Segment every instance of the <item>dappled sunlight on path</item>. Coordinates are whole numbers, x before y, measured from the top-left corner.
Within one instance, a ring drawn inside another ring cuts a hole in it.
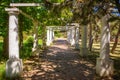
[[[24,71],[22,76],[23,80],[95,80],[95,67],[91,62],[87,61],[79,56],[79,51],[76,51],[72,49],[69,47],[67,46],[69,45],[65,39],[59,39],[55,41],[54,40],[54,44],[38,58],[33,58],[29,60],[24,62]]]

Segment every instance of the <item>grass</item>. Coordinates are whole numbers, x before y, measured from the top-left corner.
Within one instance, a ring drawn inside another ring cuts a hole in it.
[[[3,49],[2,50],[3,45],[3,41],[4,40],[0,39],[0,80],[4,80],[5,78],[5,61],[2,55]]]
[[[39,39],[38,42],[39,45],[44,45],[41,43],[43,43],[42,39]]]
[[[5,62],[1,62],[0,65],[0,80],[5,80]]]
[[[3,51],[3,42],[4,41],[0,40],[0,61],[3,60],[4,60],[3,53],[2,55]]]

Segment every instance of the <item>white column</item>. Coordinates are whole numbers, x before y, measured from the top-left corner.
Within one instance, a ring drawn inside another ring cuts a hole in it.
[[[69,36],[70,40],[70,44],[71,46],[72,38],[72,28],[70,28],[70,35]]]
[[[50,45],[52,42],[52,34],[53,36],[52,32],[52,28],[50,28],[50,32],[49,36],[50,40]]]
[[[54,42],[54,29],[52,32],[52,38]]]
[[[76,27],[75,32],[75,49],[80,49],[79,44],[79,27]]]
[[[50,29],[48,27],[47,32],[47,40],[46,45],[49,46],[50,46]]]
[[[70,42],[71,33],[70,35],[70,29],[68,27],[67,34],[67,40],[69,44]]]
[[[22,61],[23,60],[19,59],[19,43],[18,28],[18,19],[19,9],[17,8],[7,8],[4,10],[8,11],[9,15],[9,59],[6,64],[6,76],[12,78],[10,77],[15,77],[19,75],[20,75],[20,74],[22,71]]]
[[[46,41],[47,46],[50,46],[51,42],[52,44],[53,38],[53,32],[52,28],[48,28],[47,31],[47,43]]]
[[[75,27],[72,27],[71,31],[70,35],[71,33],[71,40],[70,43],[71,41],[71,46],[74,46],[75,44]]]
[[[109,26],[108,21],[109,16],[107,15],[102,18],[102,23],[101,21],[102,25],[101,36],[100,51],[100,56],[101,57],[97,58],[96,69],[96,73],[100,75],[101,76],[111,76],[113,73],[113,62],[110,58],[109,56],[110,50],[110,43],[109,45],[110,41],[110,30]]]
[[[87,25],[85,25],[81,27],[82,29],[82,42],[81,46],[80,55],[84,57],[85,55],[86,57],[88,53],[87,44]]]
[[[53,27],[51,31],[53,32],[51,32],[52,38],[52,43],[54,40],[54,34]]]

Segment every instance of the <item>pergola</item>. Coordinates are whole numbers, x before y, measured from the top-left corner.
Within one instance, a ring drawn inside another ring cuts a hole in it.
[[[20,12],[21,11],[17,8],[15,7],[22,6],[40,6],[44,4],[40,3],[42,4],[34,3],[12,3],[10,4],[11,8],[7,8],[5,9],[9,14],[9,58],[6,64],[6,76],[9,77],[14,77],[21,74],[23,66],[22,61],[23,60],[19,58],[19,43],[18,36],[19,38],[18,33],[18,15]],[[97,74],[101,75],[99,76],[105,76],[103,75],[107,76],[113,74],[113,62],[110,58],[109,60],[109,51],[107,51],[107,47],[105,46],[109,46],[108,43],[109,45],[110,37],[110,33],[109,28],[107,23],[108,17],[107,15],[103,17],[101,21],[102,23],[101,40],[101,47],[100,56],[101,57],[97,58],[96,70]],[[53,40],[54,34],[54,30],[59,29],[63,29],[67,31],[67,40],[71,45],[75,45],[76,50],[78,48],[79,50],[79,24],[73,23],[67,25],[63,28],[64,27],[47,27],[47,42],[46,42],[48,46],[50,45]],[[86,55],[87,52],[88,54],[87,45],[87,29],[86,25],[85,25],[81,27],[82,29],[82,43],[80,53],[82,55]],[[58,5],[57,3],[54,4]]]
[[[46,44],[49,46],[52,42],[54,38],[54,31],[57,30],[61,30],[62,32],[62,30],[67,32],[67,41],[72,45],[70,46],[75,46],[75,49],[79,49],[79,24],[77,23],[69,23],[71,24],[67,24],[66,26],[47,26],[47,40]]]

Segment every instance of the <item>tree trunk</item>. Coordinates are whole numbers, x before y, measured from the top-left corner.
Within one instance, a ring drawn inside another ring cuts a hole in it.
[[[112,75],[113,75],[114,68],[113,65],[113,60],[111,60],[109,55],[110,49],[110,44],[109,46],[110,40],[110,29],[108,21],[109,17],[109,15],[105,15],[102,19],[101,21],[102,25],[101,32],[101,36],[100,51],[100,56],[101,57],[97,58],[96,67],[96,73],[100,75],[98,76],[105,77],[107,76],[108,77]]]
[[[37,51],[38,45],[38,22],[37,21],[33,21],[34,28],[34,32],[33,37],[34,38],[32,51],[34,52]]]
[[[89,28],[90,26],[89,30],[90,28],[89,35],[89,51],[92,51],[93,37],[92,34],[92,25],[91,22]]]
[[[6,31],[6,33],[3,37],[3,56],[6,58],[10,57],[9,56],[9,46],[8,48],[9,44],[8,40],[9,34],[8,35],[9,31],[9,27],[6,27],[5,33]],[[6,19],[8,20],[9,19],[6,15]],[[8,26],[8,22],[7,24],[4,25]]]
[[[115,40],[113,46],[111,50],[111,53],[115,53],[114,52],[116,48],[118,43],[118,39],[120,32],[120,25],[117,33],[115,37]]]
[[[23,27],[22,29],[23,23],[23,19],[22,21],[23,17],[24,16],[20,15],[19,24],[20,25],[19,28],[19,48],[22,49],[23,45]]]
[[[43,33],[42,38],[43,44],[42,48],[45,49],[46,49],[46,27],[47,26],[43,25]]]
[[[7,34],[3,39],[3,56],[7,58],[8,58],[9,54],[8,47],[8,31]]]

